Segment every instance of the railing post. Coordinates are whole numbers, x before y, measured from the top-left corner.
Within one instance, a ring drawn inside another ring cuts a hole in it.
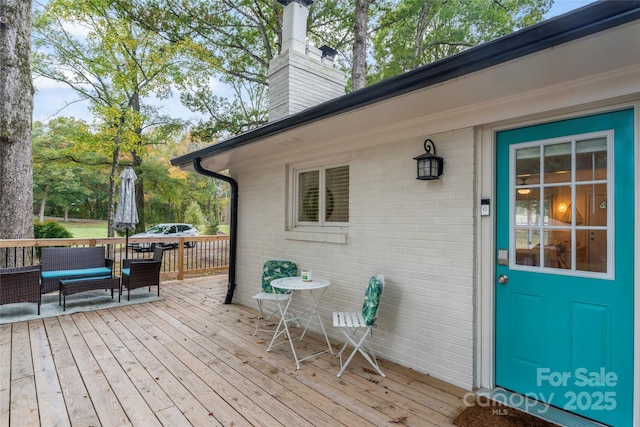
[[[184,259],[185,241],[184,237],[180,237],[178,244],[178,280],[183,280],[184,278]]]

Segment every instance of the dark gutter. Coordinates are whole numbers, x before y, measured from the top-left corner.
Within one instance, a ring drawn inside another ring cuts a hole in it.
[[[224,304],[231,304],[236,285],[236,279],[235,281],[236,271],[237,243],[237,222],[238,200],[238,184],[233,178],[214,172],[207,170],[202,167],[200,158],[193,159],[193,166],[196,172],[203,175],[224,181],[230,184],[231,188],[230,215],[230,246],[228,284],[227,293],[225,299]]]
[[[173,166],[186,166],[195,160],[216,155],[292,129],[376,103],[494,66],[633,21],[640,19],[640,1],[601,0],[564,15],[547,20],[441,60],[418,68],[316,106],[294,115],[283,118],[221,142],[170,160]]]

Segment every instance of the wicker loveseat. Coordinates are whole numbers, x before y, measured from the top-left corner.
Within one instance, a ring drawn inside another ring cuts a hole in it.
[[[104,247],[66,247],[62,248],[41,248],[41,293],[44,294],[60,289],[60,280],[73,279],[106,279],[113,278],[113,260],[105,257],[105,251]]]

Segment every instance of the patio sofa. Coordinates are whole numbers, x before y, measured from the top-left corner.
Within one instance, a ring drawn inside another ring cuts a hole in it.
[[[113,279],[113,260],[105,257],[105,251],[104,247],[66,247],[62,248],[41,248],[40,265],[41,263],[41,293],[44,294],[60,289],[60,280],[71,281],[76,280],[86,285],[86,281],[95,281],[96,289],[101,287],[100,282],[104,279]]]

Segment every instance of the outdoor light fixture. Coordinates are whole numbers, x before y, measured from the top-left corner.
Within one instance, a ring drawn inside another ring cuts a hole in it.
[[[436,155],[436,151],[434,143],[431,139],[426,139],[424,142],[424,148],[426,152],[423,154],[414,158],[417,162],[417,175],[416,179],[423,180],[430,180],[439,179],[443,172],[443,158]]]

